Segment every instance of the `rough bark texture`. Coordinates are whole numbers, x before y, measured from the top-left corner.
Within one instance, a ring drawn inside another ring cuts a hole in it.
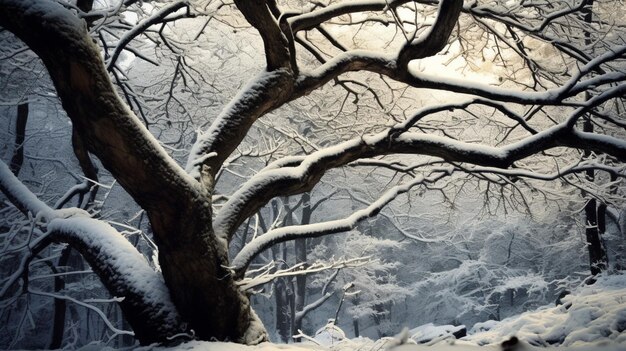
[[[175,304],[188,328],[194,330],[196,336],[204,340],[215,339],[252,343],[265,340],[265,333],[257,329],[254,335],[248,333],[248,327],[256,318],[250,309],[248,299],[237,287],[228,270],[222,267],[228,264],[225,243],[219,242],[213,233],[211,219],[210,189],[205,189],[174,163],[117,95],[110,81],[97,47],[87,33],[86,24],[60,5],[43,1],[29,2],[2,0],[0,4],[0,25],[17,35],[40,57],[48,70],[63,106],[89,152],[94,154],[141,207],[148,213],[159,249],[159,256],[164,278]],[[167,335],[154,334],[159,330],[143,330],[137,334],[140,340],[163,340]]]

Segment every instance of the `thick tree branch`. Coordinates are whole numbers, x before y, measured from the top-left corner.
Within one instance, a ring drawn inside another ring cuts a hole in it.
[[[224,161],[237,147],[252,125],[259,117],[285,103],[306,94],[341,74],[348,71],[367,70],[384,74],[399,80],[405,69],[399,69],[394,58],[372,55],[366,52],[350,52],[324,65],[321,73],[296,77],[297,69],[289,66],[294,54],[289,52],[289,48],[293,48],[293,43],[286,39],[269,7],[263,1],[253,2],[238,1],[237,5],[247,19],[261,34],[265,43],[269,72],[264,72],[250,82],[241,92],[222,112],[213,123],[208,131],[198,139],[191,151],[186,170],[197,179],[205,178],[204,183],[213,184],[213,179]],[[408,43],[399,54],[403,61],[434,54],[446,43],[451,29],[458,18],[458,9],[460,0],[442,0],[441,11],[435,25],[428,34],[416,42]],[[299,86],[294,94],[294,84]],[[445,19],[446,15],[450,15],[451,19]]]
[[[408,192],[411,188],[426,182],[431,183],[448,175],[453,169],[451,166],[444,169],[436,170],[433,175],[427,178],[418,176],[411,181],[405,184],[396,186],[387,191],[378,199],[367,207],[357,211],[345,218],[319,223],[276,228],[256,238],[246,245],[237,255],[233,260],[231,264],[237,276],[241,275],[256,256],[266,249],[278,243],[296,239],[317,237],[327,235],[346,232],[353,228],[361,221],[376,215],[390,202],[396,198],[401,194]]]
[[[248,22],[259,31],[264,43],[267,67],[268,72],[278,69],[287,69],[297,71],[296,67],[291,67],[293,62],[291,57],[296,55],[290,50],[293,46],[289,41],[293,39],[288,37],[289,33],[284,33],[281,29],[279,23],[279,18],[274,16],[271,10],[277,11],[276,5],[270,6],[266,0],[249,1],[245,0],[236,0],[235,3]]]
[[[169,293],[161,275],[153,270],[143,256],[118,232],[106,223],[90,218],[86,212],[76,209],[54,210],[41,201],[13,175],[5,163],[0,162],[0,189],[18,209],[25,213],[32,213],[44,221],[48,235],[34,242],[31,250],[34,256],[52,241],[67,243],[80,252],[90,264],[112,296],[124,297],[120,305],[125,316],[142,344],[167,341],[167,337],[177,334],[183,331],[178,313],[170,299]],[[4,294],[9,281],[0,295]],[[22,262],[27,265],[29,260]],[[22,270],[28,269],[25,265]]]
[[[16,34],[42,59],[51,77],[65,110],[78,130],[89,152],[94,154],[141,207],[147,212],[159,251],[159,257],[162,273],[172,298],[184,322],[195,331],[197,337],[207,340],[213,338],[234,340],[246,343],[259,343],[267,338],[263,328],[250,328],[257,318],[251,310],[246,296],[239,290],[225,268],[228,262],[226,246],[213,235],[211,220],[211,186],[203,186],[179,167],[122,101],[113,88],[97,47],[87,32],[85,23],[56,2],[36,1],[0,0],[0,25]],[[222,314],[219,318],[206,318]]]
[[[187,171],[196,179],[206,178],[202,182],[213,183],[213,179],[220,169],[223,163],[239,145],[253,124],[258,118],[282,105],[291,98],[293,86],[293,75],[287,70],[281,69],[269,72],[263,72],[249,82],[241,91],[222,111],[213,122],[207,131],[199,136],[191,151],[186,167]]]
[[[457,141],[449,138],[419,133],[402,132],[404,127],[401,123],[398,129],[392,128],[385,132],[348,141],[333,147],[317,151],[301,159],[299,163],[281,167],[271,165],[252,178],[230,197],[215,218],[214,225],[217,235],[229,240],[240,224],[266,204],[272,197],[298,194],[312,189],[329,169],[340,167],[358,159],[391,154],[405,154],[426,155],[438,157],[448,162],[461,162],[483,166],[507,168],[516,161],[555,147],[563,146],[590,150],[611,155],[622,161],[626,160],[626,143],[617,138],[580,132],[570,127],[566,122],[540,132],[514,143],[501,147],[486,146]]]
[[[57,3],[42,1],[29,2],[13,0],[0,0],[0,25],[13,32],[21,39],[42,59],[48,70],[64,108],[89,151],[96,155],[138,204],[148,210],[167,210],[174,197],[193,196],[198,192],[197,183],[182,170],[168,155],[137,118],[120,99],[111,83],[101,58],[99,49],[88,35],[84,22]],[[163,203],[165,198],[169,198],[168,204]]]
[[[126,319],[132,327],[136,337],[143,345],[157,342],[167,342],[169,337],[185,331],[176,308],[171,300],[170,295],[161,275],[152,269],[141,253],[117,231],[109,225],[94,219],[83,217],[52,219],[48,225],[48,230],[52,240],[69,244],[83,256],[103,283],[112,296],[125,298],[119,303]]]
[[[447,45],[448,39],[457,22],[463,4],[463,0],[440,0],[439,9],[433,26],[429,28],[428,32],[422,36],[405,44],[400,51],[397,58],[398,66],[404,70],[408,68],[408,63],[412,60],[425,58],[434,55],[440,51]]]

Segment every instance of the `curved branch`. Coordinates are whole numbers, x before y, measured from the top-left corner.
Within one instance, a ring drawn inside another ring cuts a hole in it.
[[[280,106],[290,99],[293,88],[293,75],[287,70],[280,69],[270,72],[264,71],[250,81],[247,86],[241,89],[239,94],[226,106],[213,122],[207,131],[199,136],[191,149],[186,168],[187,172],[197,179],[203,179],[204,183],[213,183],[213,179],[218,172],[223,163],[237,147],[241,142],[255,121],[268,112]]]
[[[186,17],[191,17],[189,10],[189,3],[186,1],[178,1],[163,8],[148,18],[142,21],[122,36],[116,46],[107,64],[107,70],[111,71],[115,65],[118,58],[121,53],[132,40],[144,32],[153,25],[164,22],[167,16],[185,7],[187,8],[187,12]]]
[[[405,44],[400,51],[397,58],[398,66],[404,70],[408,68],[408,63],[412,60],[425,58],[434,55],[446,46],[448,39],[458,20],[463,4],[463,0],[441,0],[435,22],[429,29],[426,35],[420,37]]]
[[[0,190],[17,209],[25,215],[32,214],[34,218],[39,215],[42,216],[50,216],[53,210],[42,201],[37,198],[12,172],[5,162],[0,161]]]
[[[133,328],[139,341],[143,344],[166,341],[168,337],[184,331],[177,310],[171,301],[169,293],[161,275],[152,269],[142,254],[111,226],[101,221],[89,218],[87,213],[78,209],[53,210],[40,200],[14,176],[4,162],[0,162],[0,190],[9,198],[11,202],[23,212],[36,214],[47,222],[47,234],[31,243],[30,250],[33,255],[39,252],[52,241],[67,243],[80,252],[97,274],[111,295],[125,298],[119,303],[124,315]],[[27,269],[28,259],[22,261],[22,270]],[[6,285],[0,295],[5,293]]]
[[[115,297],[124,297],[119,303],[125,318],[132,327],[138,340],[144,345],[156,342],[166,342],[169,337],[184,332],[184,328],[161,275],[152,269],[142,254],[118,232],[108,224],[91,218],[79,217],[52,219],[48,225],[48,231],[52,240],[69,244],[83,256],[103,283],[111,295]]]
[[[620,73],[606,74],[588,81],[579,82],[583,76],[596,69],[608,61],[623,55],[626,46],[620,46],[583,66],[570,80],[560,87],[538,92],[530,91],[523,91],[494,87],[489,85],[458,79],[443,79],[439,77],[408,70],[401,70],[393,55],[383,54],[370,51],[354,50],[339,54],[313,71],[309,72],[298,79],[296,89],[298,96],[306,94],[344,73],[356,71],[368,71],[384,75],[390,78],[417,88],[440,90],[472,95],[501,102],[507,102],[523,104],[534,104],[545,105],[568,104],[562,100],[574,96],[596,84],[608,84],[624,81],[624,74]]]
[[[292,17],[289,21],[294,33],[304,30],[310,30],[327,21],[340,16],[353,13],[372,11],[381,11],[387,8],[395,8],[405,3],[411,2],[409,0],[367,0],[363,1],[346,1],[328,6]]]
[[[241,275],[256,256],[266,249],[275,244],[299,238],[310,238],[350,231],[361,221],[374,216],[380,212],[384,206],[400,195],[407,192],[413,187],[426,182],[431,183],[436,181],[448,175],[453,169],[453,167],[447,167],[435,171],[436,175],[433,175],[427,178],[420,176],[405,184],[393,187],[385,193],[377,200],[364,209],[357,211],[345,218],[326,222],[277,228],[273,229],[262,235],[254,239],[243,248],[233,260],[231,264],[237,275]]]
[[[297,76],[297,69],[286,62],[292,59],[289,53],[280,51],[289,49],[290,43],[283,43],[274,36],[284,37],[284,33],[280,32],[280,27],[263,1],[251,2],[237,1],[238,6],[246,18],[262,35],[265,43],[268,62],[268,72],[264,72],[250,82],[216,119],[207,132],[199,138],[192,148],[186,169],[197,179],[203,179],[205,183],[212,184],[215,175],[223,163],[239,144],[252,125],[259,117],[285,103],[302,96],[326,83],[340,74],[348,71],[365,70],[381,73],[399,80],[405,75],[405,68],[399,68],[394,57],[374,55],[365,51],[351,51],[323,65],[319,74]],[[427,35],[419,40],[407,44],[399,54],[402,63],[406,64],[410,60],[433,54],[446,44],[450,33],[456,22],[462,0],[442,0],[436,22]],[[269,47],[279,50],[275,53],[268,52]],[[272,33],[276,33],[270,38],[265,38]],[[377,2],[375,6],[380,6],[382,2]]]
[[[76,17],[69,11],[56,2],[36,1],[0,0],[0,25],[12,32],[22,40],[41,58],[49,73],[65,110],[89,151],[96,155],[104,165],[142,208],[151,209],[162,207],[160,198],[165,194],[169,197],[184,194],[191,196],[197,194],[197,182],[190,177],[175,163],[118,96],[110,80],[101,58],[100,51],[89,35],[84,21]]]
[[[391,154],[405,154],[426,155],[438,157],[448,162],[461,162],[483,166],[502,168],[508,168],[516,161],[555,147],[564,146],[572,148],[587,149],[613,156],[622,161],[626,161],[626,142],[610,136],[579,132],[568,125],[567,121],[504,147],[495,147],[463,142],[444,137],[419,133],[397,131],[393,128],[378,134],[351,140],[329,148],[320,150],[302,158],[298,164],[288,163],[283,167],[271,165],[252,178],[230,197],[215,218],[214,227],[217,235],[229,241],[239,225],[263,206],[273,197],[298,194],[312,189],[329,169],[340,167],[358,159]]]

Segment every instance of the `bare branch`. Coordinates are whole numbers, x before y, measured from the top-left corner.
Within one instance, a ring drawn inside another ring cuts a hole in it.
[[[182,8],[186,7],[187,9],[186,17],[190,17],[192,16],[190,12],[188,1],[179,1],[164,7],[148,18],[142,21],[133,28],[127,32],[123,36],[116,45],[114,50],[107,64],[107,70],[111,71],[115,65],[118,58],[121,53],[133,39],[145,32],[150,27],[156,24],[163,23],[169,15],[176,12]]]

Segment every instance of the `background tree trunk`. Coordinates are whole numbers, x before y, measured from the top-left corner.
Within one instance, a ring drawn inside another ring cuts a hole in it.
[[[302,319],[295,319],[295,313],[303,311],[306,303],[306,289],[307,279],[306,275],[296,275],[294,310],[294,322],[292,331],[294,335],[298,333],[298,330],[302,330]],[[296,264],[307,262],[307,239],[303,238],[304,239],[296,239],[294,243]],[[311,209],[311,200],[309,191],[302,194],[302,209],[301,224],[309,224],[310,222],[312,212]]]
[[[17,114],[15,130],[15,139],[13,155],[10,162],[9,166],[14,175],[18,175],[20,171],[23,164],[24,158],[24,153],[25,131],[28,117],[29,107],[28,103],[24,103],[17,106]]]
[[[601,231],[598,225],[599,216],[602,216],[601,222],[605,223],[605,210],[598,211],[598,206],[595,198],[589,197],[585,207],[585,216],[586,220],[585,227],[586,240],[588,245],[589,258],[590,264],[590,271],[592,275],[596,275],[607,269],[607,254],[602,244],[601,235],[605,230]],[[586,0],[582,11],[585,22],[591,25],[592,21],[594,0]],[[590,117],[586,116],[583,123],[583,131],[592,133],[594,128]],[[595,180],[595,170],[587,170],[586,175],[587,179],[592,182]],[[591,33],[585,29],[585,41],[586,45],[591,45]],[[583,153],[586,158],[592,156],[588,150]],[[592,98],[587,91],[586,96],[587,99]],[[600,207],[604,206],[601,203]]]

